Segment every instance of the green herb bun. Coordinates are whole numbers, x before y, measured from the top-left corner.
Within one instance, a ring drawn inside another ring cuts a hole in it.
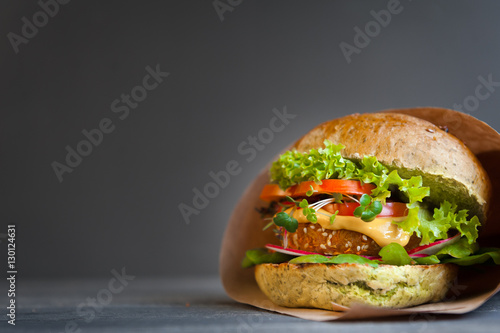
[[[325,139],[329,140],[334,143],[341,143],[346,146],[341,153],[343,157],[353,160],[360,160],[364,155],[373,156],[390,169],[396,169],[401,177],[422,176],[424,186],[430,187],[430,197],[426,200],[437,206],[444,200],[455,202],[460,209],[468,209],[471,216],[476,215],[483,224],[486,219],[489,199],[491,195],[491,185],[487,174],[474,154],[469,150],[465,144],[450,133],[445,128],[441,128],[425,120],[404,114],[392,113],[368,113],[350,115],[323,123],[313,129],[296,142],[293,148],[300,152],[306,152],[313,148],[321,148]]]
[[[452,285],[456,277],[458,267],[451,264],[423,265],[407,265],[403,266],[383,265],[376,267],[358,264],[338,264],[334,265],[316,264],[260,264],[255,267],[255,278],[261,290],[275,304],[286,307],[295,307],[316,308],[332,310],[333,306],[332,302],[338,305],[349,307],[355,303],[367,305],[394,308],[399,308],[413,306],[428,302],[433,302],[441,300]]]

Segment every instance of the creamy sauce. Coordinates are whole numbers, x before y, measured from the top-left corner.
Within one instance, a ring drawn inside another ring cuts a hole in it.
[[[324,229],[335,230],[341,230],[341,229],[359,232],[373,239],[378,245],[382,247],[391,243],[394,242],[404,246],[409,243],[410,234],[402,230],[402,229],[392,222],[402,222],[407,217],[388,217],[376,218],[370,222],[364,222],[359,218],[352,216],[343,216],[337,215],[332,225],[329,218],[332,214],[323,209],[319,209],[316,213],[317,219],[317,224],[321,225]],[[301,208],[297,208],[292,216],[300,223],[310,223],[303,214]],[[284,212],[290,213],[292,209],[291,207]]]

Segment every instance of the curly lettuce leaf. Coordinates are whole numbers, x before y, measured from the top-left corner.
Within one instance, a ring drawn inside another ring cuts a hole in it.
[[[301,182],[311,180],[320,183],[322,179],[337,178],[343,178],[347,179],[353,175],[356,169],[354,163],[341,157],[340,151],[346,147],[342,145],[335,145],[328,142],[324,148],[316,149],[312,149],[306,154],[295,151],[288,151],[281,155],[278,160],[273,163],[270,171],[271,177],[271,181],[278,183],[280,187],[284,189]]]
[[[436,209],[433,215],[425,206],[421,206],[418,212],[419,226],[417,232],[417,236],[421,237],[421,244],[429,244],[439,239],[444,239],[448,238],[447,232],[451,226],[450,221],[453,216],[446,213],[445,214],[446,208],[445,206],[444,209]]]
[[[473,216],[468,222],[467,219],[467,210],[463,210],[459,211],[456,215],[455,219],[451,222],[452,228],[458,229],[463,236],[467,237],[469,244],[473,244],[477,240],[478,236],[478,227],[481,226],[480,222],[477,216]]]
[[[411,206],[413,207],[409,207],[408,212],[406,219],[400,222],[395,223],[405,231],[411,234],[412,235],[415,231],[420,238],[421,233],[418,228],[419,228],[420,224],[420,219],[419,217],[421,210],[418,206]]]
[[[480,225],[479,219],[475,216],[471,220],[467,220],[468,215],[466,210],[461,210],[457,212],[457,206],[445,200],[439,207],[434,209],[434,213],[431,218],[429,212],[425,209],[421,209],[419,215],[420,223],[419,230],[421,234],[416,233],[423,238],[422,239],[421,244],[428,244],[440,239],[444,239],[447,238],[447,231],[450,229],[455,229],[459,231],[463,237],[464,235],[470,245],[476,242],[478,235],[478,231],[477,229]]]

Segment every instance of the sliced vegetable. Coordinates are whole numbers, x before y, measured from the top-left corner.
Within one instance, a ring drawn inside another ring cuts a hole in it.
[[[362,255],[358,255],[361,257],[371,260],[381,260],[381,257],[379,256],[372,256]]]
[[[379,217],[397,217],[406,216],[408,211],[405,203],[395,202],[387,202],[382,208],[382,212],[376,216]],[[333,214],[337,211],[339,211],[338,215],[345,216],[354,216],[354,210],[361,205],[355,202],[346,202],[342,204],[334,203],[328,204],[322,207],[324,209]]]
[[[432,255],[436,254],[442,249],[449,245],[453,244],[459,241],[462,235],[458,234],[454,236],[446,239],[437,241],[426,245],[420,246],[409,251],[408,250],[408,254],[421,254]]]
[[[295,188],[295,186],[289,188],[285,190],[281,189],[278,184],[266,184],[261,192],[260,197],[263,201],[271,202],[272,201],[277,201],[288,196],[292,196]]]
[[[333,214],[338,211],[337,215],[346,216],[354,216],[353,214],[355,209],[360,206],[359,205],[359,204],[355,202],[347,202],[343,203],[330,203],[323,206],[322,208],[332,214]]]
[[[449,244],[436,253],[437,256],[440,257],[450,256],[456,258],[463,258],[471,255],[475,253],[480,249],[477,243],[469,244],[466,237],[462,237],[456,242]]]
[[[332,179],[325,179],[319,184],[313,181],[305,181],[293,186],[289,187],[285,190],[281,189],[278,184],[266,184],[260,194],[260,198],[265,201],[275,201],[287,197],[298,197],[309,196],[313,194],[328,193],[338,193],[354,195],[370,194],[375,187],[373,184],[361,184],[361,182],[356,180]]]
[[[315,254],[323,256],[323,255],[317,253],[299,250],[292,249],[288,248],[286,249],[280,246],[271,244],[266,244],[266,248],[270,250],[271,250],[285,254],[296,256],[311,255]]]
[[[370,194],[375,187],[374,185],[370,184],[361,184],[361,182],[356,180],[334,179],[323,179],[320,185],[313,181],[306,181],[299,183],[293,191],[293,196],[303,196],[307,195],[307,192],[311,190],[316,194],[319,193],[338,193],[355,195]]]

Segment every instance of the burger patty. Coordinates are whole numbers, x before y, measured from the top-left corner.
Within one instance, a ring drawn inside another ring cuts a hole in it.
[[[288,233],[288,248],[317,253],[325,255],[352,254],[374,256],[378,255],[381,248],[373,239],[359,232],[341,229],[337,230],[323,229],[320,224],[306,223],[301,223],[295,233]],[[419,246],[420,238],[414,235],[412,235],[408,243],[404,248],[408,251]]]

